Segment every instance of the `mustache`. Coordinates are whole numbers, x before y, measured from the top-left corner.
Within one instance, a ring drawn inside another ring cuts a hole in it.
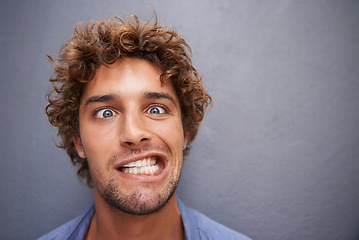
[[[160,146],[146,145],[138,148],[128,149],[127,149],[118,153],[117,153],[111,157],[109,161],[109,165],[111,165],[116,161],[119,159],[127,159],[132,157],[133,156],[137,155],[150,151],[154,151],[164,153],[170,155],[171,155],[171,152],[168,146]]]

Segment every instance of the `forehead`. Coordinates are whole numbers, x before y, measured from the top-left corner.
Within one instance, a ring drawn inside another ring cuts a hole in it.
[[[167,79],[161,82],[160,77],[162,73],[161,69],[152,63],[148,62],[148,61],[136,58],[129,58],[127,59],[123,59],[109,66],[101,66],[96,70],[94,78],[86,84],[81,100],[85,99],[94,95],[117,94],[121,96],[129,95],[138,93],[162,91],[168,92],[177,101],[177,97],[173,86],[170,80]]]

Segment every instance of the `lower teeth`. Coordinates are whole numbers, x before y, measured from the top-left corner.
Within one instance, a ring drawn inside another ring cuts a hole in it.
[[[156,164],[151,166],[137,167],[124,167],[120,168],[120,171],[124,173],[139,174],[146,174],[150,175],[155,174],[159,172],[159,168],[158,164]]]

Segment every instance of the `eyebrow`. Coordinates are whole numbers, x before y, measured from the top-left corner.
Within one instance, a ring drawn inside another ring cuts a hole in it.
[[[101,102],[105,102],[110,101],[116,98],[115,97],[114,95],[104,95],[102,96],[93,96],[91,97],[86,101],[85,106],[86,106],[92,103]]]
[[[176,107],[176,103],[173,97],[167,93],[163,92],[147,92],[143,95],[145,95],[145,99],[169,99]]]
[[[176,103],[173,97],[167,93],[163,92],[148,92],[144,93],[144,98],[147,99],[169,99],[176,107]],[[92,96],[85,102],[85,106],[87,106],[92,103],[105,102],[111,101],[117,98],[115,97],[117,96],[110,94],[108,95],[96,96]]]

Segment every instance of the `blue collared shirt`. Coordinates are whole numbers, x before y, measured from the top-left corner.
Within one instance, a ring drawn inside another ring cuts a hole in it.
[[[178,197],[177,201],[185,231],[186,240],[250,240],[249,238],[222,225],[209,218],[195,210],[187,207],[185,205]],[[56,229],[38,239],[39,240],[83,240],[86,234],[95,211],[95,205],[93,204],[80,216],[68,222]]]

